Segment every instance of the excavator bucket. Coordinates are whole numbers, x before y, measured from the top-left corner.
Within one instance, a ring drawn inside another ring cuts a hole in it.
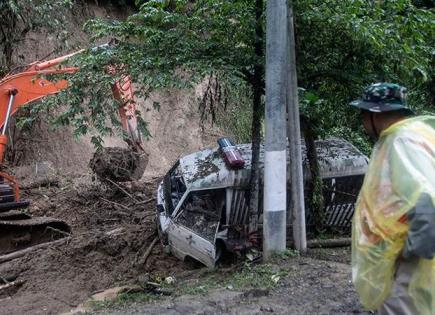
[[[89,166],[100,180],[111,180],[117,182],[121,182],[138,180],[142,177],[148,162],[148,156],[145,152],[138,153],[128,148],[112,147],[107,147],[96,152],[91,160]]]
[[[69,235],[71,230],[68,224],[62,220],[48,217],[33,217],[26,213],[18,210],[25,208],[29,205],[29,201],[25,200],[16,201],[12,187],[8,184],[4,183],[0,185],[0,255],[6,254],[39,244],[53,241]]]

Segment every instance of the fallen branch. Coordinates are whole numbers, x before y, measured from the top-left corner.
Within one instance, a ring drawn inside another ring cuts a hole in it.
[[[334,239],[316,240],[312,240],[307,242],[307,246],[310,248],[324,248],[324,247],[328,248],[339,247],[343,247],[350,246],[351,244],[351,238],[341,238],[339,239]]]
[[[143,266],[145,264],[147,260],[150,255],[152,250],[157,243],[160,237],[156,236],[151,243],[142,257],[140,262]]]
[[[71,233],[66,232],[59,229],[54,228],[49,226],[47,226],[46,229],[63,235],[67,237],[72,235],[71,234]]]
[[[154,197],[151,198],[147,200],[143,201],[137,203],[138,205],[147,204],[157,199]]]
[[[157,214],[153,212],[150,213],[144,214],[143,217],[146,218],[151,216],[155,216]]]
[[[0,299],[0,303],[7,300],[11,300],[13,298],[11,296],[7,296],[7,297]]]
[[[120,185],[110,179],[107,178],[106,180],[113,184],[134,201],[136,202],[134,203],[139,203],[139,202],[134,196],[129,193]]]
[[[153,176],[152,175],[151,180],[145,180],[144,183],[149,184],[154,184],[155,182],[156,181],[161,179],[163,177],[161,176]]]
[[[131,211],[131,209],[130,209],[126,206],[119,203],[117,203],[113,201],[111,201],[102,197],[99,197],[100,199],[104,201],[112,204],[115,205],[122,207],[122,208],[128,210],[126,211]]]
[[[105,233],[108,236],[118,236],[124,234],[125,229],[121,227],[122,228],[117,228],[113,230],[109,231]]]
[[[30,183],[31,184],[21,186],[20,189],[25,190],[37,188],[42,187],[55,187],[59,188],[60,187],[60,183],[58,179],[49,179],[45,178],[45,179],[40,180]]]
[[[141,291],[145,290],[149,292],[149,293],[153,293],[155,294],[169,296],[173,294],[173,290],[166,288],[162,287],[162,284],[154,282],[148,281],[145,288],[141,288]]]
[[[68,236],[68,238],[64,238],[56,241],[44,243],[36,245],[8,254],[7,254],[0,256],[0,264],[9,261],[19,258],[31,252],[41,249],[43,249],[50,246],[59,244],[71,239]]]
[[[7,289],[11,287],[18,286],[19,286],[25,283],[25,280],[19,280],[15,281],[8,283],[4,285],[0,285],[0,292]]]
[[[340,238],[338,239],[325,239],[311,240],[307,241],[307,247],[310,248],[329,248],[342,247],[346,247],[351,245],[351,238]],[[287,247],[294,248],[294,244],[293,241],[291,241],[287,240]]]
[[[0,280],[2,281],[2,284],[6,284],[12,282],[17,279],[18,276],[16,275],[11,275],[7,276],[0,276]]]

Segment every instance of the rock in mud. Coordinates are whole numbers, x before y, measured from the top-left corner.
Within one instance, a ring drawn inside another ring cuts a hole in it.
[[[139,180],[142,176],[148,163],[148,154],[135,152],[129,149],[117,147],[107,147],[94,153],[94,155],[89,164],[90,167],[100,180],[110,180],[120,182]]]

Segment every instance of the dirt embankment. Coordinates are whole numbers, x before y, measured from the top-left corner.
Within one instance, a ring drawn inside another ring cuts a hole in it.
[[[152,137],[144,142],[144,147],[149,156],[149,165],[144,175],[152,176],[164,173],[180,155],[190,153],[206,146],[216,146],[216,139],[223,133],[218,129],[207,125],[204,131],[200,122],[200,117],[197,100],[203,92],[200,85],[195,89],[181,90],[173,89],[152,93],[148,99],[137,99],[138,109],[147,123]],[[27,174],[33,172],[37,164],[44,163],[53,170],[57,170],[59,174],[78,174],[89,173],[88,163],[94,151],[94,147],[90,142],[90,136],[77,139],[73,137],[71,127],[59,128],[54,130],[47,125],[47,114],[41,113],[30,129],[19,130],[12,125],[9,131],[11,140],[8,156],[12,161],[15,171],[18,175]],[[67,16],[63,27],[70,35],[67,46],[62,42],[57,41],[56,32],[41,29],[36,32],[29,32],[23,40],[14,47],[14,66],[24,65],[46,57],[53,58],[90,46],[88,35],[83,32],[83,23],[89,19],[97,17],[113,19],[125,19],[133,10],[127,6],[114,7],[108,4],[97,6],[92,1],[76,2],[71,13]],[[104,146],[111,147],[126,147],[125,143],[118,137],[106,137]],[[160,103],[160,110],[153,109],[154,103]],[[135,89],[141,88],[135,85]]]
[[[145,182],[130,184],[105,185],[101,183],[89,184],[89,178],[75,178],[74,180],[63,179],[57,187],[43,187],[26,190],[26,197],[31,198],[33,202],[29,210],[32,215],[44,215],[63,219],[71,225],[73,235],[61,243],[30,253],[23,257],[0,264],[0,277],[25,281],[21,287],[0,292],[0,314],[56,314],[67,311],[78,305],[94,293],[119,284],[134,283],[140,275],[148,274],[164,276],[169,276],[187,267],[175,258],[162,252],[161,246],[155,246],[146,262],[144,255],[150,244],[156,236],[154,220],[155,208],[155,188],[157,179]]]
[[[8,131],[10,137],[7,157],[14,166],[29,166],[33,169],[37,163],[46,162],[54,168],[61,169],[60,173],[83,171],[87,166],[87,162],[93,151],[88,139],[76,140],[72,135],[72,130],[68,128],[53,130],[47,124],[48,116],[42,113],[36,116],[36,122],[29,127],[22,130],[16,128],[13,119]],[[90,1],[76,1],[71,11],[66,15],[61,28],[57,29],[39,29],[25,33],[25,37],[13,45],[13,63],[12,68],[19,67],[40,60],[45,60],[68,54],[82,48],[90,47],[88,36],[83,30],[83,25],[88,19],[98,17],[104,18],[109,16],[114,19],[124,19],[130,11],[128,7],[122,10],[112,6],[99,6]],[[59,33],[66,31],[68,36],[67,42],[59,40]],[[25,114],[25,109],[18,111],[17,115]],[[23,173],[29,171],[25,168],[17,171]]]

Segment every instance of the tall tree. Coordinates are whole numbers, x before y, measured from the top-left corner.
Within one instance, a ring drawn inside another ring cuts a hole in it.
[[[433,51],[435,32],[433,25],[435,11],[417,7],[410,0],[384,1],[367,1],[308,0],[295,2],[298,72],[299,85],[307,90],[305,94],[306,98],[302,99],[303,109],[307,116],[314,121],[314,129],[319,135],[332,134],[345,137],[361,144],[365,142],[358,130],[358,120],[353,112],[349,110],[347,105],[349,101],[358,97],[363,87],[371,83],[381,81],[390,81],[401,83],[409,88],[409,103],[418,110],[434,110],[430,100],[430,82],[434,74]]]
[[[265,0],[147,0],[137,0],[138,11],[123,22],[100,19],[89,21],[85,26],[96,42],[111,38],[118,43],[115,48],[89,50],[89,54],[78,57],[76,62],[82,70],[70,77],[70,88],[53,99],[48,100],[44,105],[68,104],[68,109],[56,118],[57,123],[74,125],[78,135],[86,133],[93,127],[100,133],[94,140],[98,144],[103,136],[113,131],[106,123],[109,119],[116,128],[119,124],[116,112],[118,106],[110,98],[109,86],[117,79],[104,72],[106,64],[122,64],[119,74],[129,73],[135,82],[142,86],[140,92],[144,96],[157,89],[173,87],[184,88],[199,82],[208,82],[206,94],[201,103],[203,112],[214,114],[219,104],[225,104],[229,93],[236,88],[249,90],[253,109],[252,132],[254,152],[257,152],[262,112],[261,98],[264,93],[264,10]],[[433,23],[435,16],[433,9],[416,6],[412,0],[380,1],[350,0],[294,0],[293,4],[295,15],[298,82],[304,89],[301,99],[301,110],[309,120],[315,136],[337,135],[349,139],[363,148],[368,148],[367,139],[358,130],[359,123],[354,113],[348,109],[348,102],[357,97],[364,86],[374,81],[394,81],[410,87],[410,103],[423,110],[434,110],[428,104],[433,92],[433,41],[435,37]],[[254,165],[251,184],[256,185],[256,170]],[[142,129],[146,133],[146,123],[142,121]],[[251,202],[256,204],[254,192]],[[254,153],[253,162],[257,159]]]
[[[87,124],[93,124],[102,135],[112,132],[105,125],[104,117],[109,116],[116,127],[118,118],[111,113],[117,105],[104,98],[105,90],[97,88],[93,90],[86,109],[82,103],[85,97],[90,76],[94,87],[108,86],[113,79],[103,71],[96,73],[95,68],[104,69],[104,64],[124,64],[122,70],[129,74],[145,88],[140,92],[146,96],[153,90],[168,87],[186,87],[205,80],[208,85],[201,103],[203,113],[215,113],[216,109],[215,105],[223,102],[228,90],[235,84],[251,89],[253,114],[252,123],[252,145],[253,151],[252,164],[250,204],[253,222],[250,230],[255,230],[258,210],[259,168],[258,169],[261,134],[261,124],[263,113],[262,97],[264,90],[264,0],[216,1],[209,0],[199,1],[145,1],[140,7],[139,12],[131,16],[125,22],[109,22],[101,20],[90,21],[86,26],[96,39],[107,36],[115,39],[116,47],[112,49],[98,49],[78,60],[81,71],[69,79],[72,87],[54,101],[58,103],[67,102],[71,107],[56,120],[64,124],[73,123],[77,128],[78,134],[87,132]],[[146,123],[142,121],[142,130],[146,133]],[[96,144],[102,138],[95,138]]]
[[[203,108],[213,112],[220,100],[226,102],[230,88],[251,89],[250,98],[259,99],[258,75],[262,70],[264,59],[258,48],[264,41],[258,33],[264,26],[264,8],[259,12],[260,1],[236,0],[229,1],[153,0],[143,1],[137,0],[138,11],[125,21],[111,21],[100,19],[89,21],[85,27],[97,42],[109,37],[117,40],[118,46],[110,51],[94,50],[78,61],[83,70],[70,79],[73,88],[60,95],[60,103],[69,103],[70,109],[57,121],[76,124],[78,134],[88,131],[91,126],[104,133],[109,131],[103,123],[116,110],[117,106],[108,101],[108,89],[113,78],[104,73],[104,64],[116,62],[124,64],[124,70],[132,75],[134,80],[144,87],[142,91],[146,97],[153,90],[168,87],[185,87],[210,77],[209,97],[204,97]],[[374,81],[395,81],[410,87],[410,103],[421,109],[432,109],[427,105],[433,97],[433,79],[434,75],[433,46],[434,31],[433,22],[435,15],[433,9],[423,6],[421,1],[401,0],[394,1],[334,0],[294,0],[298,77],[300,86],[306,90],[301,99],[303,113],[315,123],[314,130],[317,135],[341,135],[363,144],[365,140],[355,130],[357,125],[354,113],[347,110],[348,101],[358,96],[363,86]],[[82,99],[87,99],[91,105],[91,118],[87,106],[83,105]],[[91,93],[86,93],[90,80],[94,88]]]

